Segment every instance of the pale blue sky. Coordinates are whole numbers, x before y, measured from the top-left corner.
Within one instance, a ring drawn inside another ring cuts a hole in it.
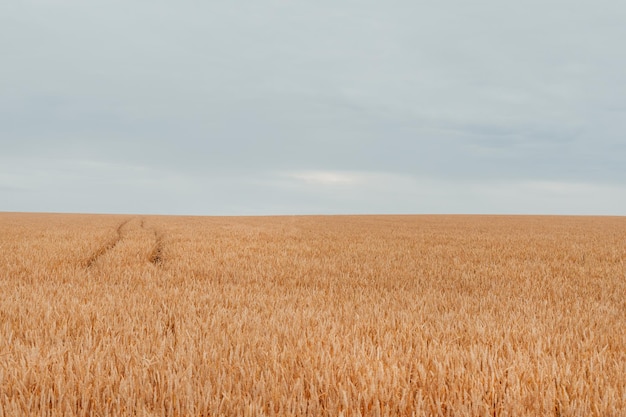
[[[525,213],[626,215],[626,51],[626,3],[615,0],[579,1],[365,1],[149,1],[7,0],[0,7],[0,211],[42,211],[195,214],[404,213]]]

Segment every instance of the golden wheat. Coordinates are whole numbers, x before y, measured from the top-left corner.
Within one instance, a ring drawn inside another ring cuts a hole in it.
[[[626,416],[626,219],[617,217],[384,216],[270,217],[262,218],[59,215],[0,213],[0,417],[27,415],[48,416],[161,415],[258,415],[571,416]]]

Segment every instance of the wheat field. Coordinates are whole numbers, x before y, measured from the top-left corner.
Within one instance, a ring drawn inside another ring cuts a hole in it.
[[[296,416],[625,416],[626,412],[626,218],[613,217],[460,216],[351,216],[197,217],[0,213],[0,416]]]

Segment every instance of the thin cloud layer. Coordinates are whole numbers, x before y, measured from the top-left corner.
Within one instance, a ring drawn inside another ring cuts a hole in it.
[[[110,211],[212,214],[254,214],[304,212],[520,212],[625,214],[620,194],[626,186],[626,140],[626,56],[620,42],[626,35],[626,5],[617,1],[529,1],[519,5],[500,2],[425,4],[406,1],[236,2],[144,2],[51,0],[15,2],[0,5],[0,147],[0,191],[4,196],[0,210]],[[348,188],[340,193],[324,187]]]

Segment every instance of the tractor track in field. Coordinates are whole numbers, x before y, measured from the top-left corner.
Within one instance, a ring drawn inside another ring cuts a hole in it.
[[[145,259],[154,266],[160,267],[164,264],[163,245],[163,236],[162,232],[155,228],[146,226],[146,221],[142,217],[139,221],[139,228],[135,225],[130,231],[126,225],[138,218],[129,218],[118,225],[115,231],[115,236],[103,244],[88,258],[83,262],[83,266],[88,269],[92,269],[101,257],[113,250],[123,240],[135,231],[138,232],[139,230],[153,234],[153,244]]]
[[[142,218],[140,225],[141,228],[145,230],[152,230],[154,237],[154,244],[150,253],[148,257],[148,261],[152,264],[158,267],[162,266],[164,261],[163,256],[163,234],[156,229],[149,229],[145,227],[145,222]]]
[[[123,236],[122,232],[124,227],[132,220],[132,218],[126,220],[119,224],[116,230],[116,236],[107,242],[95,251],[84,263],[85,267],[89,269],[103,256],[108,252],[115,248],[116,245],[122,240]]]
[[[154,230],[155,238],[155,244],[149,256],[149,260],[153,265],[157,266],[161,266],[164,261],[163,256],[163,250],[162,235],[155,231]]]

